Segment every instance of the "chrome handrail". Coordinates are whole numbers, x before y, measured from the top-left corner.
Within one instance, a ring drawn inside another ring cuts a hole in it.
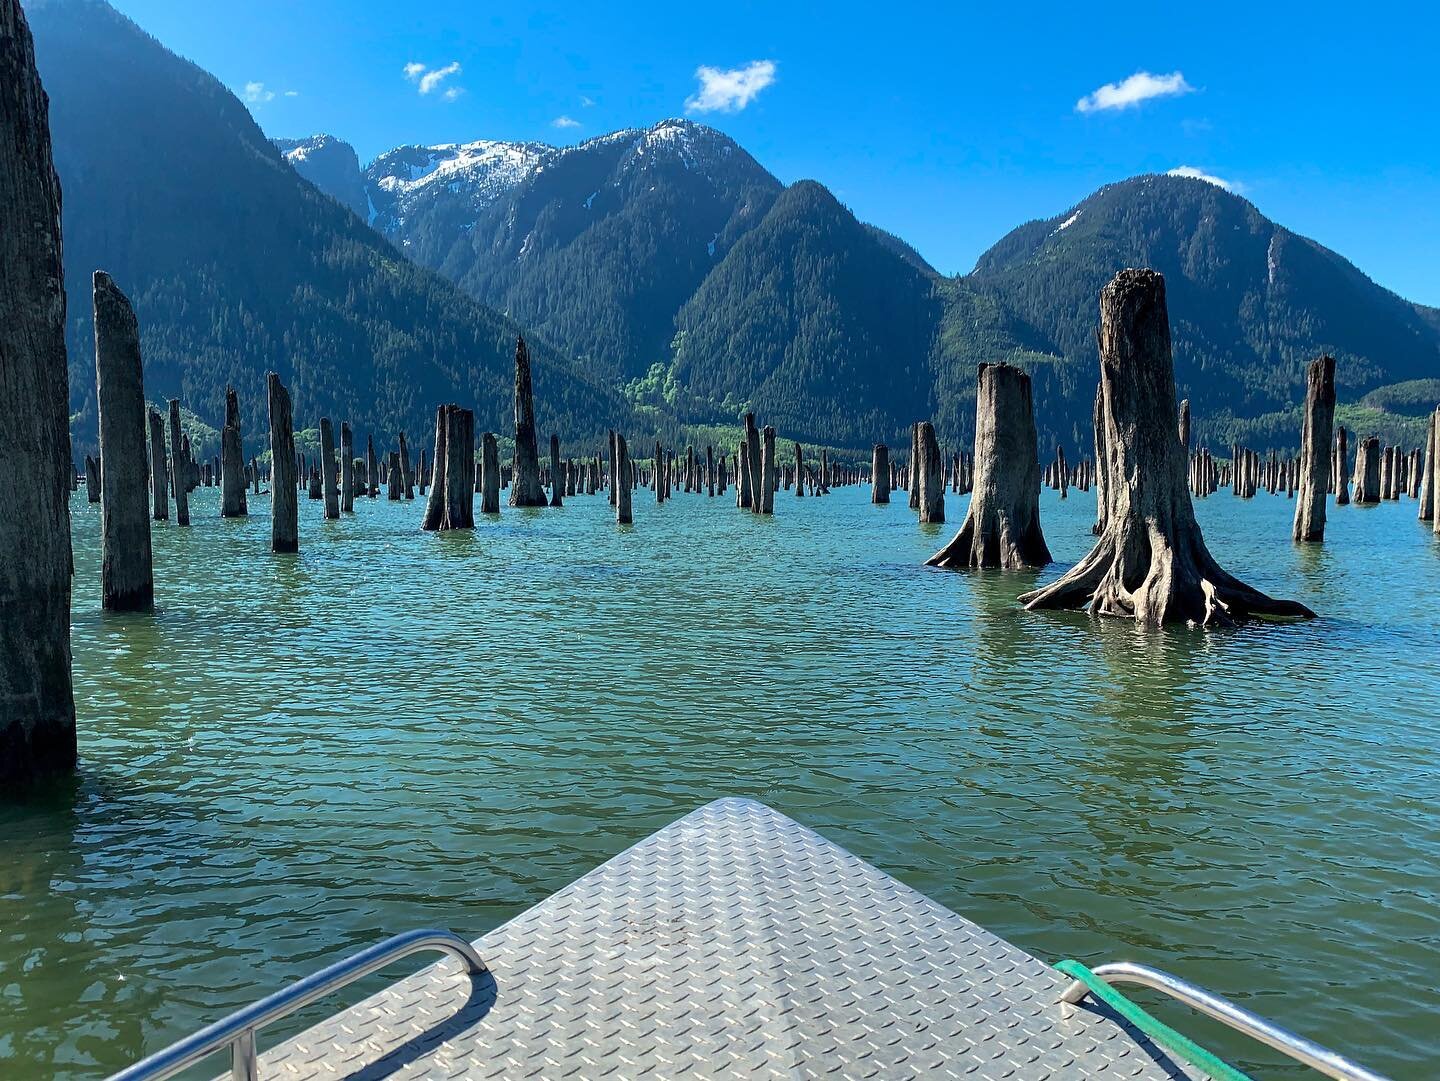
[[[1340,1055],[1285,1029],[1198,986],[1154,968],[1128,962],[1114,962],[1099,965],[1089,971],[1108,982],[1136,984],[1161,992],[1222,1023],[1337,1081],[1389,1081],[1385,1077],[1356,1064]],[[1061,1001],[1072,1004],[1080,1003],[1089,989],[1084,981],[1076,979],[1062,992]]]
[[[329,966],[239,1010],[112,1076],[108,1081],[162,1081],[229,1045],[232,1051],[231,1081],[257,1081],[256,1032],[261,1028],[346,985],[382,969],[411,954],[432,950],[451,954],[464,961],[468,972],[474,976],[488,971],[472,944],[450,931],[423,929],[399,934]]]

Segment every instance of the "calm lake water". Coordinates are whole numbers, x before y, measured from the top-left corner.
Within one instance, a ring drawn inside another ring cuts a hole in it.
[[[1440,623],[1434,602],[1440,550],[1412,503],[1333,510],[1324,547],[1293,547],[1284,495],[1243,502],[1222,493],[1198,505],[1208,542],[1223,564],[1261,588],[1305,601],[1323,618],[1297,627],[1152,634],[1082,615],[1020,612],[1012,601],[1036,576],[946,573],[919,565],[962,520],[965,499],[948,499],[949,526],[920,528],[902,502],[874,508],[861,488],[814,500],[780,492],[773,521],[736,511],[732,498],[637,499],[635,529],[617,530],[603,497],[574,498],[561,510],[508,511],[467,534],[420,534],[421,505],[359,500],[355,516],[326,524],[319,503],[301,499],[301,556],[269,555],[269,499],[252,497],[249,521],[221,521],[214,488],[192,495],[192,529],[155,528],[157,617],[100,614],[98,510],[76,494],[74,640],[81,778],[0,816],[0,1077],[97,1078],[332,960],[401,930],[434,924],[478,936],[693,807],[725,794],[757,797],[1045,959],[1144,960],[1213,988],[1400,1079],[1433,1076],[1440,1049],[1436,986],[1440,984]],[[1044,493],[1041,515],[1059,570],[1089,549],[1093,499]],[[1271,1077],[1274,1060],[1171,1007],[1146,1002],[1218,1051]],[[359,999],[373,984],[310,1011],[310,1020]],[[265,1032],[265,1045],[299,1030],[303,1017]]]

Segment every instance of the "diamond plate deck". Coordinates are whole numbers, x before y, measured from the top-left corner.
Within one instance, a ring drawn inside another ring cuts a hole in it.
[[[471,982],[452,960],[433,965],[260,1056],[261,1079],[651,1078],[959,1078],[989,1081],[1092,1078],[1156,1080],[1202,1077],[1105,1012],[1062,1006],[1057,999],[1068,980],[1041,962],[773,810],[751,800],[723,799],[708,805],[656,833],[476,942],[491,974]]]

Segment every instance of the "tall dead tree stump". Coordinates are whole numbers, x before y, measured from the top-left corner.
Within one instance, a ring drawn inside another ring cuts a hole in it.
[[[292,400],[289,393],[276,373],[270,371],[267,375],[267,398],[271,454],[272,552],[283,554],[298,552],[298,470],[294,440]]]
[[[1326,518],[1326,502],[1330,481],[1329,470],[1336,396],[1335,389],[1335,362],[1334,357],[1324,356],[1310,363],[1307,369],[1307,391],[1302,425],[1299,488],[1292,534],[1294,541],[1323,541]]]

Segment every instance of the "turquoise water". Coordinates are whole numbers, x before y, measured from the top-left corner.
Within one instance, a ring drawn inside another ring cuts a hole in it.
[[[1021,613],[1012,601],[1036,576],[946,573],[919,565],[962,520],[964,500],[949,499],[950,526],[920,528],[902,502],[873,508],[860,488],[813,500],[780,493],[773,521],[697,495],[637,504],[634,530],[617,530],[603,497],[574,498],[562,510],[508,511],[469,534],[420,534],[420,505],[361,500],[353,517],[324,523],[318,503],[302,500],[301,556],[269,555],[267,497],[248,521],[221,521],[213,488],[192,495],[192,529],[155,528],[157,617],[110,617],[99,613],[98,511],[76,495],[74,641],[82,775],[23,806],[0,809],[0,1077],[96,1078],[331,960],[400,930],[434,924],[477,936],[664,824],[720,794],[754,795],[1044,958],[1144,960],[1211,987],[1400,1079],[1429,1076],[1439,1056],[1440,896],[1436,745],[1440,632],[1433,601],[1440,549],[1410,503],[1334,510],[1324,547],[1293,547],[1286,498],[1216,496],[1198,506],[1209,544],[1224,565],[1261,588],[1305,601],[1323,618],[1295,627],[1153,634],[1075,614]],[[1041,513],[1058,571],[1088,550],[1093,500],[1044,493]],[[1161,1011],[1235,1060],[1263,1069],[1273,1060],[1167,1006]]]

